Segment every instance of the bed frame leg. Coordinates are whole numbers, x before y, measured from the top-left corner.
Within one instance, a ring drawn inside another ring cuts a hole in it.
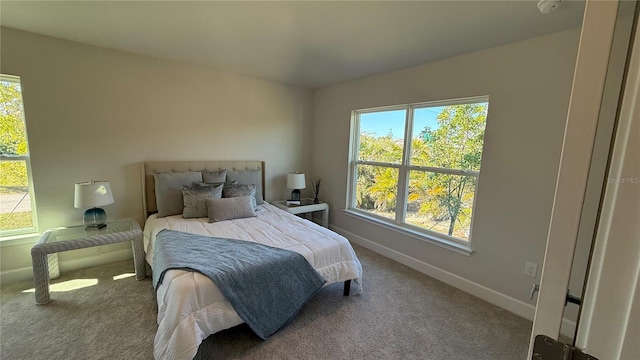
[[[345,296],[349,296],[350,293],[351,281],[352,280],[348,280],[344,282],[344,288],[343,295]]]

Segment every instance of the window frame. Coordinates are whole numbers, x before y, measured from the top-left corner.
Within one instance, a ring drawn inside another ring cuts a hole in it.
[[[24,228],[18,229],[4,230],[0,229],[0,241],[12,239],[16,236],[21,235],[38,233],[39,229],[37,219],[37,213],[31,165],[31,157],[28,134],[26,127],[26,115],[24,109],[24,102],[22,84],[19,76],[3,74],[0,74],[0,81],[7,82],[16,83],[20,85],[20,92],[22,107],[23,120],[25,127],[25,136],[27,144],[27,155],[9,155],[0,153],[0,161],[4,162],[9,161],[25,161],[25,165],[27,174],[28,187],[28,191],[31,208],[32,226]]]
[[[411,165],[412,138],[414,121],[414,110],[423,108],[480,103],[489,103],[489,95],[481,96],[407,104],[353,110],[351,116],[351,129],[349,149],[348,181],[347,185],[345,213],[366,221],[445,248],[467,255],[472,254],[472,238],[480,171],[432,167],[432,166]],[[417,171],[475,177],[475,184],[471,219],[468,240],[461,239],[442,233],[407,223],[404,219],[406,218],[409,189],[409,175],[411,171]],[[400,163],[389,163],[364,160],[359,160],[360,136],[360,118],[362,114],[382,112],[394,110],[405,110],[405,123],[402,159]],[[391,219],[356,207],[357,175],[358,167],[363,165],[398,169],[398,176],[395,218]],[[483,150],[485,144],[483,139]]]

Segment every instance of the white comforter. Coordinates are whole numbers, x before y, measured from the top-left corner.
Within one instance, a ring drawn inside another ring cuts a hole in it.
[[[361,265],[347,239],[325,228],[276,208],[267,203],[258,206],[257,217],[231,220],[210,224],[206,218],[192,219],[183,219],[180,215],[160,218],[155,215],[150,216],[145,225],[144,236],[147,262],[153,267],[153,244],[157,233],[163,229],[168,229],[212,236],[245,240],[294,251],[302,254],[327,282],[324,286],[354,278],[357,286],[361,287],[362,270]],[[243,322],[215,284],[207,277],[199,273],[180,270],[170,270],[165,275],[163,282],[157,291],[158,315],[158,329],[154,343],[154,358],[159,359],[192,359],[197,352],[198,346],[205,338],[214,333],[237,325]]]

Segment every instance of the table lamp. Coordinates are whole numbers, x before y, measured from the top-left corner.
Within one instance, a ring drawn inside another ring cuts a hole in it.
[[[300,200],[300,189],[306,188],[305,174],[303,173],[292,172],[288,174],[287,181],[287,188],[293,189],[291,196],[291,200]]]
[[[74,208],[90,208],[84,212],[83,221],[87,229],[97,230],[106,227],[106,212],[100,207],[114,203],[109,181],[93,181],[77,183],[75,185]]]

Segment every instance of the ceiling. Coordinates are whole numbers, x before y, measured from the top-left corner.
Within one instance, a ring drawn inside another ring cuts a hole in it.
[[[554,13],[542,14],[537,7],[537,1],[329,1],[22,1],[1,0],[0,5],[0,22],[2,26],[82,43],[236,73],[303,87],[314,88],[413,66],[469,52],[577,27],[581,25],[584,1],[564,1]]]

